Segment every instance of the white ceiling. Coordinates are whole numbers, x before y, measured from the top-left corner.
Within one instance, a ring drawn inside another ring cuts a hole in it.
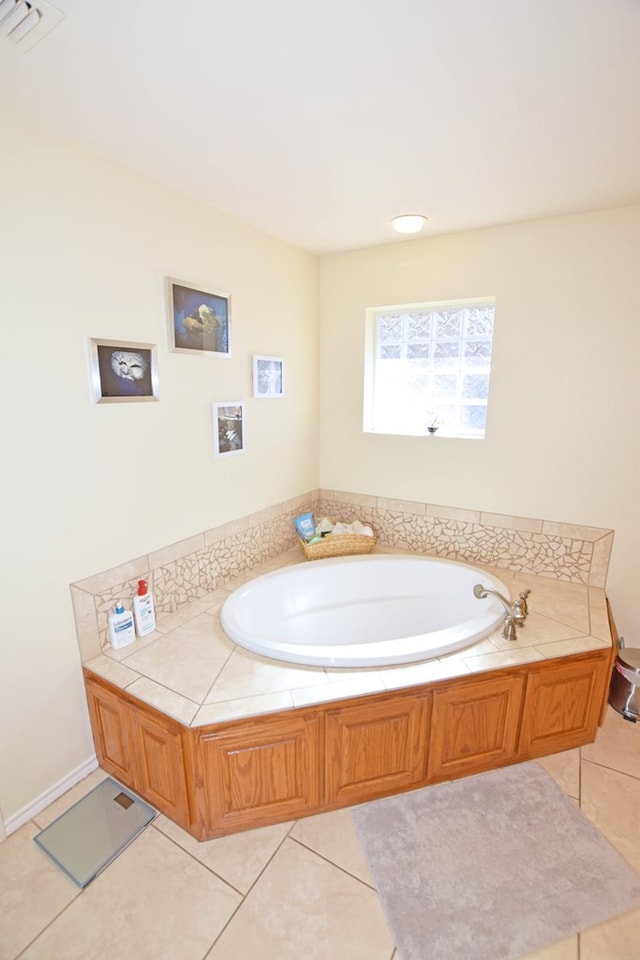
[[[314,4],[304,0],[193,0],[178,4],[161,0],[53,0],[65,19],[29,51],[0,40],[0,104],[126,165],[318,255],[393,241],[389,220],[397,214],[415,212],[428,215],[427,235],[640,202],[640,0],[326,0]]]

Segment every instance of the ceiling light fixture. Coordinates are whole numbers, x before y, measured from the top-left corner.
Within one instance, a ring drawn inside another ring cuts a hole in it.
[[[393,227],[396,232],[404,234],[412,234],[421,232],[428,218],[422,215],[412,214],[410,215],[401,215],[393,218],[391,222]]]
[[[0,37],[12,43],[24,52],[30,49],[45,35],[49,32],[64,19],[64,15],[45,0],[0,0]]]

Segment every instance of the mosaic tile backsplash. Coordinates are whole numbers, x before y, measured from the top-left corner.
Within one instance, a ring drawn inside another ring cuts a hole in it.
[[[108,617],[119,599],[129,600],[135,594],[140,577],[148,580],[158,612],[174,612],[296,545],[293,517],[310,509],[317,519],[323,516],[349,521],[357,518],[372,526],[381,544],[449,559],[463,561],[604,588],[613,538],[613,530],[495,514],[321,489],[205,532],[70,585],[79,644],[83,663],[108,646]]]

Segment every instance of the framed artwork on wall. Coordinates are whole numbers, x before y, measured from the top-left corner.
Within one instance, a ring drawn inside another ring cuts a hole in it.
[[[277,357],[253,355],[253,397],[258,398],[275,398],[284,396],[284,359]]]
[[[90,350],[90,369],[93,398],[96,403],[104,403],[146,401],[157,401],[158,394],[157,347],[153,344],[92,338],[89,342]]]
[[[169,349],[173,352],[230,357],[230,294],[217,290],[205,290],[168,277],[167,281]]]
[[[217,402],[212,405],[213,420],[214,454],[219,457],[232,455],[244,452],[245,446],[245,405],[243,401],[228,401],[226,402]]]

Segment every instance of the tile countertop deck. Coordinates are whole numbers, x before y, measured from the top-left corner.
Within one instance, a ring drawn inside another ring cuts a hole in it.
[[[528,620],[515,642],[503,639],[500,630],[460,651],[420,663],[379,668],[329,668],[282,663],[247,651],[228,639],[220,624],[220,610],[228,595],[241,584],[280,567],[297,562],[308,563],[297,546],[174,613],[158,614],[156,631],[117,651],[110,648],[84,664],[90,671],[187,726],[196,727],[463,676],[514,665],[608,648],[611,644],[605,590],[472,564],[496,576],[508,587],[512,597],[530,587]],[[375,548],[377,553],[401,553],[406,551]]]

